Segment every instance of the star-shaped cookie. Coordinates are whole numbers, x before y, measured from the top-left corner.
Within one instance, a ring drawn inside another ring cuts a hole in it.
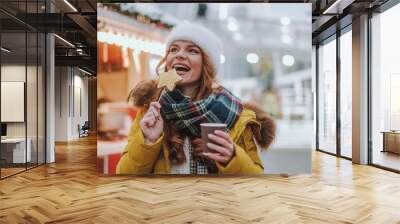
[[[173,69],[166,72],[164,72],[160,74],[157,88],[159,88],[166,87],[169,91],[173,91],[176,85],[176,83],[182,80],[182,77],[177,74],[175,69]]]

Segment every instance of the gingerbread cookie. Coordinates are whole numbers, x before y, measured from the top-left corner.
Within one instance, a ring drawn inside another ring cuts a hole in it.
[[[168,71],[160,74],[157,88],[161,88],[166,87],[169,91],[173,91],[176,85],[176,83],[182,80],[182,77],[177,74],[175,69],[173,69]]]

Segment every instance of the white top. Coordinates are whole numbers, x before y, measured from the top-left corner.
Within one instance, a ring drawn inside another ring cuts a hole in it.
[[[178,165],[172,165],[171,168],[171,174],[190,174],[190,170],[189,157],[190,159],[189,152],[189,143],[190,145],[189,138],[185,136],[184,143],[183,147],[186,159],[185,163]]]

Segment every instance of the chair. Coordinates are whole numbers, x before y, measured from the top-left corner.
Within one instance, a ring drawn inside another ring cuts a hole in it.
[[[89,121],[85,121],[84,125],[80,127],[79,123],[78,126],[79,138],[82,137],[87,137],[89,134],[90,125]]]

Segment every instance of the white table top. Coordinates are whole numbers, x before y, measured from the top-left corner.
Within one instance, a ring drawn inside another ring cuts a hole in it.
[[[24,142],[25,140],[25,138],[7,138],[5,139],[1,139],[1,143],[17,143]],[[27,138],[27,141],[30,141],[30,138]]]

